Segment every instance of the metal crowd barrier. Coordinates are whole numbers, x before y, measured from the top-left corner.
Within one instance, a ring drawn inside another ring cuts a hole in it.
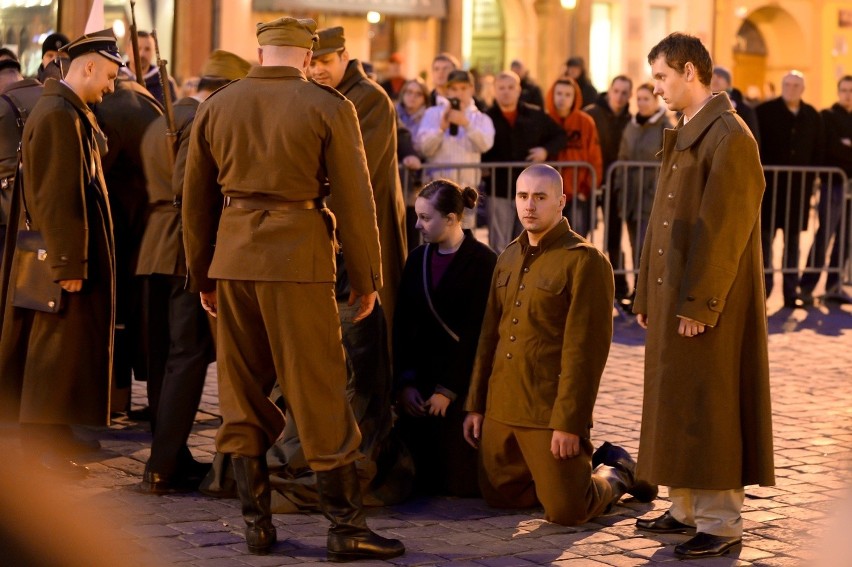
[[[767,185],[764,196],[762,229],[771,246],[765,269],[767,275],[778,273],[817,274],[823,272],[838,274],[841,283],[852,280],[852,264],[847,257],[852,237],[851,210],[852,186],[841,168],[827,167],[764,166]],[[660,162],[618,161],[612,164],[605,173],[605,184],[599,186],[594,169],[587,162],[546,162],[561,172],[567,171],[576,188],[581,171],[590,174],[593,192],[588,213],[589,232],[585,236],[601,250],[615,252],[615,246],[607,246],[612,228],[605,219],[620,222],[622,238],[617,257],[609,257],[617,276],[637,273],[643,238],[660,168]],[[499,185],[507,183],[513,196],[515,180],[522,170],[529,166],[530,162],[493,162],[473,164],[441,163],[425,163],[422,170],[414,171],[403,167],[400,172],[407,205],[413,207],[415,194],[427,182],[443,176],[478,189],[485,202],[496,197]],[[773,261],[772,247],[777,229],[794,230],[799,235],[799,263],[794,267],[789,247],[785,246],[780,265]],[[574,199],[565,214],[571,220],[579,212]],[[838,249],[826,267],[822,260],[823,252]],[[490,226],[483,209],[479,211],[480,225]],[[484,240],[486,232],[478,234]],[[730,181],[735,186],[736,178]]]

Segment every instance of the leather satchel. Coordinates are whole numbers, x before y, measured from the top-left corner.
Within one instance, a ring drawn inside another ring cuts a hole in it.
[[[61,309],[62,289],[59,283],[55,282],[48,261],[48,253],[42,236],[39,231],[27,230],[20,230],[17,236],[14,270],[16,274],[13,292],[12,302],[15,307],[23,308],[51,313],[56,313]]]

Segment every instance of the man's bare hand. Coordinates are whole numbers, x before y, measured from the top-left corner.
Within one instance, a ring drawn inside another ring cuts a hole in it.
[[[481,436],[481,432],[483,420],[483,415],[476,412],[469,412],[465,418],[463,425],[463,430],[464,438],[473,448],[478,449]]]
[[[705,325],[697,321],[684,317],[679,317],[680,321],[679,322],[678,333],[682,336],[689,338],[697,336],[705,331]]]
[[[580,438],[576,435],[554,429],[551,444],[551,451],[554,457],[558,460],[564,460],[578,456],[580,452]]]
[[[532,162],[539,163],[544,162],[547,158],[547,150],[542,147],[534,147],[529,150],[526,160]]]
[[[408,155],[403,158],[402,162],[405,167],[412,170],[418,170],[422,168],[422,163],[420,159],[417,155]]]
[[[73,280],[61,280],[58,282],[61,288],[66,291],[72,293],[80,292],[82,290],[83,280],[81,279],[77,279]]]
[[[436,392],[426,401],[426,406],[430,415],[445,417],[447,409],[451,402],[450,398],[440,393]]]
[[[352,290],[349,297],[348,305],[353,306],[358,300],[360,303],[358,311],[352,322],[356,323],[362,320],[371,314],[374,308],[378,296],[378,292],[374,291],[368,294],[360,294],[356,291]]]
[[[648,324],[648,318],[647,314],[641,313],[640,313],[636,315],[636,320],[640,327],[644,328],[642,329],[647,329],[648,327],[647,322]]]
[[[212,316],[217,318],[217,293],[215,290],[210,292],[201,292],[200,294],[201,304],[204,310],[208,312]]]

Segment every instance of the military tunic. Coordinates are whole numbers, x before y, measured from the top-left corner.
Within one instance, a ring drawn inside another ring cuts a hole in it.
[[[726,94],[717,94],[687,123],[665,131],[661,173],[641,258],[634,312],[648,315],[642,424],[637,475],[651,482],[674,487],[716,490],[736,489],[751,484],[772,485],[774,481],[766,318],[759,218],[764,182],[756,141],[740,117],[736,115]],[[679,315],[709,326],[702,334],[689,338],[678,335]]]
[[[530,246],[526,232],[512,242],[498,258],[487,305],[465,410],[485,414],[480,451],[484,470],[481,482],[484,498],[493,505],[514,507],[533,506],[537,500],[544,506],[547,520],[574,526],[602,512],[611,498],[611,489],[604,480],[591,475],[591,444],[589,439],[594,405],[612,339],[613,275],[609,261],[587,241],[572,231],[564,218],[534,246]],[[553,429],[580,436],[582,449],[579,456],[557,462],[549,450]]]
[[[219,309],[217,354],[223,422],[217,437],[217,451],[248,456],[261,456],[282,431],[283,417],[267,397],[276,377],[301,434],[307,460],[315,471],[329,470],[355,461],[360,435],[345,394],[346,372],[333,285],[335,278],[333,238],[330,213],[324,210],[256,210],[223,206],[222,197],[247,197],[285,203],[322,198],[326,182],[332,193],[352,289],[364,294],[381,288],[381,265],[375,209],[356,113],[351,103],[335,91],[307,81],[301,71],[290,67],[254,67],[246,78],[219,90],[201,105],[193,126],[186,169],[183,210],[184,236],[190,277],[200,291],[218,290]]]
[[[77,293],[63,293],[60,313],[52,314],[12,307],[10,285],[16,275],[5,268],[0,293],[0,311],[3,317],[0,335],[0,382],[3,418],[31,423],[108,425],[114,325],[114,248],[111,217],[96,136],[102,136],[92,112],[69,87],[55,80],[47,80],[42,96],[27,121],[23,138],[24,190],[34,229],[40,230],[46,243],[51,270],[56,281],[83,279],[83,290]],[[13,211],[20,205],[13,202]]]

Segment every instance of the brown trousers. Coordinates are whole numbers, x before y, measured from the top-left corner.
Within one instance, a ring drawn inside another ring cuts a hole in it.
[[[358,451],[361,435],[346,396],[347,376],[336,302],[332,283],[263,282],[219,280],[217,284],[218,306],[217,352],[220,408],[224,420],[215,440],[218,452],[249,456],[262,456],[283,431],[284,419],[282,413],[268,397],[277,380],[300,433],[306,458],[313,471],[328,471],[353,462],[361,456]]]
[[[540,504],[544,507],[546,520],[563,525],[579,525],[604,512],[612,497],[612,491],[607,481],[592,474],[591,464],[592,446],[588,439],[582,439],[580,456],[564,460],[555,459],[550,450],[552,429],[518,427],[507,425],[491,419],[486,416],[484,420],[480,452],[481,464],[480,484],[484,498],[490,506],[505,508],[528,508]]]

